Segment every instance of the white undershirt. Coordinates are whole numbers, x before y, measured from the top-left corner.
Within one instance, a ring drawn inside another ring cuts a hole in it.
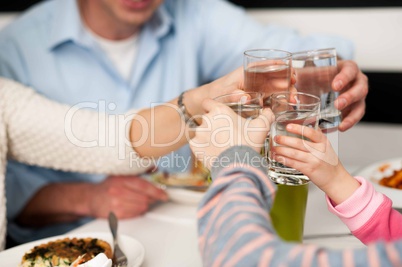
[[[100,36],[88,29],[90,33],[96,40],[104,52],[114,65],[123,78],[127,81],[129,80],[134,62],[136,57],[136,53],[138,45],[138,35],[136,34],[130,37],[123,40],[112,40],[106,39]]]

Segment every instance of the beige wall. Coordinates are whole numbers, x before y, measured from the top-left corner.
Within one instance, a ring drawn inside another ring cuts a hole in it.
[[[302,34],[306,34],[314,32],[323,32],[337,34],[344,36],[352,40],[356,47],[355,59],[363,70],[402,71],[402,8],[367,8],[345,9],[334,9],[276,9],[272,10],[265,9],[251,10],[247,11],[255,18],[263,23],[276,23],[298,29]]]

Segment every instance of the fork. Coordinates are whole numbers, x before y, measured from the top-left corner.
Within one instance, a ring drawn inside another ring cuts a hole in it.
[[[117,233],[118,221],[116,216],[113,212],[109,212],[109,226],[112,233],[114,249],[112,263],[113,261],[112,267],[127,267],[128,261],[126,255],[123,253],[118,244],[118,238]]]

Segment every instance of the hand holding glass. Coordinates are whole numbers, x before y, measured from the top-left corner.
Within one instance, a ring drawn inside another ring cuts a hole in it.
[[[276,135],[292,135],[286,131],[286,126],[290,123],[296,123],[305,125],[311,127],[317,128],[320,103],[319,97],[302,93],[296,93],[284,92],[271,95],[269,100],[271,105],[272,110],[276,117],[275,121],[271,127],[269,153],[268,159],[269,161],[269,177],[277,184],[278,190],[270,214],[274,228],[282,239],[290,241],[302,242],[303,236],[305,212],[307,202],[309,178],[296,170],[288,167],[282,163],[277,161],[274,156],[274,150],[277,145],[274,140]]]
[[[249,118],[253,119],[259,116],[263,107],[263,94],[256,92],[239,92],[237,93],[233,93],[220,96],[215,98],[216,101],[223,103],[228,106],[239,115],[244,118]]]
[[[274,141],[277,135],[294,136],[286,130],[286,126],[289,124],[298,124],[317,129],[318,125],[320,106],[320,99],[312,94],[284,92],[271,95],[270,100],[271,108],[275,116],[275,121],[271,126],[268,157],[269,163],[269,176],[276,184],[297,185],[306,183],[309,181],[308,177],[295,169],[287,167],[285,162],[280,162],[275,156],[275,148],[278,144]],[[303,136],[296,136],[295,137],[303,138]]]

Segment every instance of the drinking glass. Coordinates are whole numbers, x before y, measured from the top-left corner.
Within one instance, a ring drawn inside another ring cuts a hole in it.
[[[298,92],[302,92],[314,95],[321,99],[321,112],[319,126],[324,132],[331,132],[337,129],[341,121],[341,112],[335,108],[334,103],[339,94],[332,89],[332,81],[338,72],[337,65],[337,57],[336,50],[333,48],[307,51],[293,53],[292,58],[292,63],[296,76],[296,82],[295,86]]]
[[[276,118],[271,127],[268,158],[269,162],[269,169],[268,174],[271,180],[277,184],[277,191],[273,206],[270,212],[272,223],[279,236],[286,241],[298,242],[302,242],[303,236],[305,213],[307,203],[309,178],[296,170],[288,167],[272,159],[273,155],[272,148],[278,145],[272,139],[277,135],[293,135],[286,131],[286,125],[290,123],[296,123],[315,128],[317,128],[320,103],[320,99],[315,96],[303,93],[297,93],[284,92],[273,94],[269,99],[272,110]]]
[[[308,183],[309,179],[307,176],[295,169],[288,167],[282,163],[277,161],[274,159],[275,149],[278,145],[275,141],[275,136],[279,135],[286,136],[292,136],[306,139],[302,136],[295,135],[286,131],[286,126],[289,124],[298,124],[313,128],[318,128],[318,124],[320,111],[320,98],[310,94],[296,92],[284,92],[271,95],[270,100],[271,108],[275,116],[275,122],[271,125],[268,158],[269,162],[269,176],[276,184],[297,185]]]
[[[273,226],[278,234],[283,240],[302,243],[303,239],[304,225],[308,194],[309,183],[296,185],[277,184],[277,190],[273,205],[270,211],[270,215]]]
[[[264,106],[266,106],[265,100],[267,100],[270,95],[275,92],[288,91],[291,83],[291,74],[292,56],[290,52],[274,49],[255,49],[251,50],[244,51],[244,86],[246,91],[264,93]]]
[[[216,97],[214,100],[223,103],[228,106],[239,115],[244,118],[250,118],[252,119],[258,117],[263,107],[263,94],[256,92],[239,92],[235,93],[232,93]]]

